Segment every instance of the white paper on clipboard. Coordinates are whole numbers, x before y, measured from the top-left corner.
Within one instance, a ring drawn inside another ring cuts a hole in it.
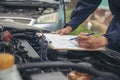
[[[69,39],[74,38],[78,36],[69,35],[65,35],[53,34],[44,34],[46,38],[48,41],[49,43],[50,41],[49,45],[51,48],[61,50],[84,50],[95,51],[99,50],[97,51],[104,50],[106,49],[102,47],[103,48],[94,49],[90,50],[92,49],[86,49],[79,46],[76,40],[71,40]]]

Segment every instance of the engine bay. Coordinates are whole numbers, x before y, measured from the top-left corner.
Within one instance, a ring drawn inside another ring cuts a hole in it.
[[[40,80],[35,78],[39,77],[39,75],[43,75],[43,72],[44,73],[48,73],[44,75],[50,76],[48,74],[53,72],[60,74],[63,74],[62,77],[66,77],[69,72],[73,70],[77,70],[79,71],[79,69],[77,66],[77,69],[74,65],[82,64],[79,67],[82,66],[84,66],[82,70],[80,70],[84,72],[84,67],[85,69],[85,73],[90,73],[95,70],[89,71],[88,69],[89,65],[93,65],[92,66],[91,68],[95,68],[94,69],[102,72],[102,73],[106,73],[106,72],[114,74],[119,76],[120,74],[119,70],[120,71],[119,53],[116,52],[108,49],[105,49],[107,50],[102,52],[100,51],[78,51],[71,51],[65,50],[67,51],[55,50],[51,49],[48,47],[48,43],[44,35],[44,33],[51,33],[48,31],[44,30],[26,29],[22,29],[4,26],[1,26],[1,33],[0,38],[1,36],[0,43],[0,52],[5,53],[9,53],[15,56],[15,63],[18,67],[19,72],[20,72],[23,79],[24,80]],[[36,33],[41,33],[40,37],[36,35]],[[116,54],[116,56],[112,55],[115,54]],[[45,78],[44,76],[44,80],[46,80]],[[46,64],[47,66],[47,67],[45,66]],[[93,73],[96,74],[98,73]],[[75,67],[75,69],[73,68]],[[68,66],[65,66],[66,65]],[[36,76],[38,77],[35,77]]]

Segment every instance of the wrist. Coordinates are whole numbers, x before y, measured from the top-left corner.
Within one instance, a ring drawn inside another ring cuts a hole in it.
[[[101,47],[102,47],[107,45],[108,43],[108,41],[106,37],[102,36],[98,38],[98,44],[99,42]]]
[[[66,26],[66,28],[69,32],[73,32],[71,31],[73,30],[71,26]]]

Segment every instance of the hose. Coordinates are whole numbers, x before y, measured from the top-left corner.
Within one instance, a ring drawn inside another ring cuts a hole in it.
[[[108,72],[104,72],[97,70],[94,68],[93,67],[91,64],[83,62],[78,64],[74,63],[70,63],[60,62],[46,62],[42,63],[34,63],[22,64],[18,64],[17,66],[19,70],[21,69],[25,70],[23,69],[29,69],[38,68],[42,69],[57,68],[68,68],[66,69],[71,68],[77,70],[81,72],[87,73],[93,75],[95,77],[112,78],[110,79],[112,80],[112,79],[116,80],[120,80],[120,77],[119,77],[116,75],[112,73]]]

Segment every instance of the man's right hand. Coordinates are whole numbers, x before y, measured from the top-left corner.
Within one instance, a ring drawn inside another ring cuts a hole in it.
[[[71,26],[67,26],[67,27],[56,31],[56,34],[65,35],[70,34],[68,33],[72,32],[72,27]]]

